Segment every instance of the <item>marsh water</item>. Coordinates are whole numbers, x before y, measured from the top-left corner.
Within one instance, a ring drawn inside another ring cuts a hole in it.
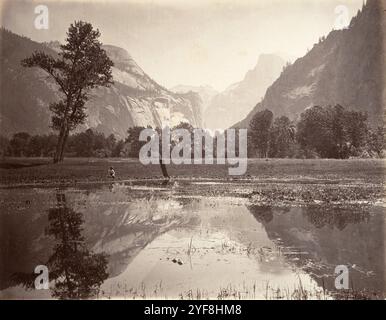
[[[245,194],[246,187],[235,184],[203,182],[177,182],[166,186],[157,181],[135,182],[87,185],[63,188],[16,188],[0,190],[0,247],[2,260],[0,274],[0,296],[7,299],[18,298],[33,299],[59,297],[67,289],[54,293],[55,281],[51,281],[49,290],[27,290],[21,285],[14,282],[14,273],[31,274],[37,265],[45,265],[48,261],[59,270],[58,261],[67,261],[76,270],[92,260],[102,254],[106,257],[106,280],[97,284],[98,298],[147,299],[181,298],[188,299],[204,298],[245,299],[294,299],[301,298],[330,299],[335,290],[335,266],[344,265],[349,268],[349,285],[352,290],[380,294],[385,293],[385,208],[375,206],[329,207],[324,206],[290,207],[266,206],[251,202]],[[59,226],[64,223],[70,226],[66,230],[75,234],[73,241],[87,250],[67,260],[57,243],[61,240]],[[102,268],[102,260],[98,260],[97,268]],[[218,193],[219,187],[227,191]]]

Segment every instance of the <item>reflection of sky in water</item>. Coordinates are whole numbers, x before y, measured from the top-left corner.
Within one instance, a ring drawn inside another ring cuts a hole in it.
[[[145,294],[147,298],[177,297],[181,294],[188,298],[190,289],[195,296],[216,298],[220,294],[238,294],[247,298],[262,298],[275,295],[266,288],[285,290],[290,292],[300,287],[312,291],[333,288],[333,274],[336,264],[350,265],[350,280],[355,289],[371,289],[381,291],[385,289],[384,268],[384,214],[382,208],[339,210],[331,210],[314,208],[274,208],[249,205],[247,199],[229,197],[225,198],[203,196],[195,198],[184,197],[182,190],[163,188],[155,189],[148,186],[126,186],[114,185],[110,187],[101,186],[89,189],[65,189],[68,205],[84,216],[84,234],[88,248],[96,253],[104,252],[109,255],[108,271],[111,277],[100,287],[104,296],[137,297]],[[7,266],[3,266],[1,271],[2,289],[6,287],[7,280],[12,272],[30,270],[47,256],[51,249],[49,237],[44,235],[47,210],[55,206],[55,195],[57,191],[53,189],[13,189],[0,191],[5,202],[1,204],[1,220],[3,228],[1,247]],[[47,292],[35,291],[27,293],[16,287],[1,291],[4,297],[19,296],[30,297],[47,296]],[[174,263],[173,259],[180,259],[184,264]]]

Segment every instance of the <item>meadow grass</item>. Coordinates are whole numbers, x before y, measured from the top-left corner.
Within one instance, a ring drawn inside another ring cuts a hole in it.
[[[352,180],[356,180],[371,183],[384,184],[386,163],[383,159],[356,159],[344,160],[322,159],[249,159],[246,174],[241,176],[229,176],[228,171],[228,165],[167,165],[169,173],[174,179],[217,179],[221,180],[266,179],[297,181],[328,180],[340,182]],[[0,175],[1,185],[24,184],[45,184],[91,182],[110,182],[107,171],[109,167],[113,166],[116,172],[116,180],[145,179],[163,179],[159,165],[143,165],[136,159],[107,159],[85,158],[68,158],[61,164],[52,164],[52,160],[47,158],[5,158],[0,161]]]

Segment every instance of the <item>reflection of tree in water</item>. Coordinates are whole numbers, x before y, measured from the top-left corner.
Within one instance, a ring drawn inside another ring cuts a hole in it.
[[[270,206],[268,206],[250,205],[249,207],[248,205],[248,209],[259,223],[264,223],[262,224],[271,222],[274,216],[274,211],[275,209],[275,213],[285,213],[289,211],[289,208],[276,208],[274,209]]]
[[[274,242],[280,239],[278,243],[285,250],[289,250],[290,254],[285,256],[286,261],[309,274],[319,286],[331,291],[335,290],[334,281],[336,276],[334,270],[337,265],[345,265],[350,266],[350,287],[356,291],[365,290],[382,293],[385,287],[384,268],[384,254],[385,250],[384,237],[384,217],[372,208],[364,207],[355,208],[334,206],[314,206],[300,207],[292,207],[286,210],[274,207],[249,206],[248,208],[258,222],[262,224],[269,238]]]
[[[46,230],[47,235],[53,236],[57,242],[54,247],[53,252],[46,263],[49,271],[49,280],[54,282],[54,288],[51,289],[52,296],[61,299],[82,299],[94,297],[98,294],[101,284],[107,279],[108,275],[106,271],[107,267],[107,258],[103,253],[97,254],[89,251],[85,245],[85,240],[82,234],[83,229],[82,225],[84,222],[82,213],[76,212],[67,206],[64,193],[57,193],[57,207],[49,209],[48,216],[49,224]],[[29,274],[21,273],[15,273],[13,278],[17,284],[21,284],[30,289],[34,289],[34,280],[37,275],[33,273]]]
[[[359,223],[367,221],[370,217],[366,210],[347,208],[328,207],[308,206],[306,210],[302,210],[302,213],[312,225],[317,228],[321,228],[325,226],[333,226],[342,231],[347,225]],[[267,206],[251,205],[248,208],[258,222],[265,223],[271,222],[275,214],[283,214],[289,212],[291,208],[279,208]]]
[[[325,226],[330,226],[338,228],[339,230],[343,230],[347,225],[361,223],[369,220],[370,216],[368,212],[364,210],[358,209],[348,208],[324,207],[322,208],[318,207],[308,207],[307,210],[303,210],[303,213],[312,224],[317,228],[321,228]]]

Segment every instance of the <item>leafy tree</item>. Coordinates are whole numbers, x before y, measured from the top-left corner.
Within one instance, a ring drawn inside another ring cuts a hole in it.
[[[272,124],[273,117],[273,113],[268,110],[264,110],[255,114],[250,122],[249,127],[249,139],[252,147],[258,151],[260,157],[266,158],[268,154],[270,129]]]
[[[85,157],[91,157],[93,156],[102,158],[105,157],[110,157],[114,151],[116,146],[116,140],[114,135],[112,134],[107,137],[107,139],[103,133],[96,132],[91,129],[88,129],[84,132],[78,133],[70,137],[67,150],[68,151],[75,154],[76,156]]]
[[[114,157],[118,157],[125,156],[122,154],[123,148],[124,150],[125,142],[123,140],[119,140],[114,146],[113,150],[112,148],[112,152],[111,156]]]
[[[115,134],[110,134],[105,140],[105,148],[109,150],[112,153],[116,145],[117,141],[114,135]]]
[[[368,147],[370,151],[376,153],[379,158],[382,158],[382,153],[386,146],[385,143],[384,127],[377,127],[374,131],[370,131],[369,133],[368,140]]]
[[[295,139],[295,126],[291,122],[288,117],[283,116],[275,119],[272,126],[270,130],[269,147],[269,154],[268,152],[269,157],[278,158],[283,158],[291,156],[291,151],[292,153],[293,146]]]
[[[185,122],[181,122],[170,130],[173,132],[177,129],[184,129],[190,132],[191,137],[193,137],[194,127],[189,123]],[[180,141],[177,141],[177,138],[172,135],[171,140],[171,146],[172,148]],[[194,139],[189,140],[191,141],[190,147],[191,149],[191,156],[193,159],[194,155]],[[204,157],[205,153],[205,145],[203,142],[202,149],[202,154]],[[160,146],[161,148],[162,150],[162,146]]]
[[[347,111],[345,115],[345,126],[347,134],[348,142],[349,140],[350,145],[356,148],[360,148],[366,144],[366,139],[368,135],[367,119],[367,115],[361,112]]]
[[[140,126],[136,126],[129,128],[127,132],[129,134],[128,135],[125,141],[127,143],[130,145],[130,150],[128,156],[134,158],[138,158],[139,156],[139,152],[142,146],[146,144],[146,142],[140,141],[139,138],[141,131],[146,128],[145,127]]]
[[[50,104],[49,107],[53,114],[52,119],[52,127],[59,132],[58,141],[54,158],[54,164],[63,160],[64,150],[70,131],[74,130],[78,125],[84,123],[86,117],[85,104],[89,97],[89,90],[99,86],[109,86],[112,82],[112,77],[111,68],[114,64],[108,57],[106,53],[98,39],[100,36],[99,30],[94,30],[91,24],[83,21],[78,21],[70,25],[67,35],[66,44],[60,46],[60,52],[57,59],[43,52],[36,51],[29,57],[22,61],[22,65],[26,67],[39,67],[48,73],[56,82],[63,97],[60,101]]]
[[[29,142],[31,137],[28,133],[24,132],[22,132],[14,134],[9,143],[9,147],[13,156],[28,156],[29,150]]]
[[[0,157],[3,157],[9,154],[9,139],[7,137],[0,135]]]
[[[106,138],[103,133],[94,132],[92,129],[88,129],[84,132],[81,132],[74,135],[69,135],[66,151],[67,152],[74,156],[81,157],[90,157],[95,156],[100,157],[119,156],[124,146],[124,141],[117,142],[115,136],[111,134]],[[57,136],[53,134],[45,135],[37,135],[31,136],[27,133],[20,132],[14,135],[12,139],[12,143],[5,138],[4,146],[2,149],[3,154],[14,156],[52,156],[55,151],[55,149],[57,142]]]
[[[325,108],[315,106],[302,113],[300,120],[297,125],[297,140],[302,148],[311,151],[315,151],[322,157],[329,158],[335,156],[331,149],[334,144],[333,140],[332,125],[330,116]]]
[[[94,154],[94,145],[95,137],[94,133],[92,129],[87,129],[86,131],[78,134],[74,135],[70,141],[69,146],[74,152],[75,152],[76,156],[85,157],[92,157]]]
[[[302,148],[306,150],[316,151],[321,157],[328,158],[347,158],[351,155],[356,155],[359,149],[365,147],[368,129],[367,128],[367,116],[360,112],[346,110],[340,105],[323,108],[318,106],[308,109],[301,114],[301,118],[297,126],[297,140]]]
[[[344,108],[340,105],[335,105],[337,106],[327,108],[327,125],[331,127],[331,143],[332,143],[331,147],[330,156],[336,158],[344,158],[348,157],[348,143],[346,125],[345,116],[346,116]]]
[[[102,158],[111,156],[111,154],[113,146],[109,145],[115,143],[115,139],[113,135],[108,138],[107,139],[103,133],[95,132],[94,135],[93,148],[93,152],[94,156]]]
[[[46,157],[49,156],[53,156],[55,152],[55,146],[56,148],[58,138],[57,135],[51,134],[47,135],[43,135],[42,138],[43,140],[41,154]]]
[[[42,156],[42,151],[45,141],[44,142],[44,137],[39,135],[35,135],[30,138],[28,148],[28,156],[31,156],[38,157]]]

